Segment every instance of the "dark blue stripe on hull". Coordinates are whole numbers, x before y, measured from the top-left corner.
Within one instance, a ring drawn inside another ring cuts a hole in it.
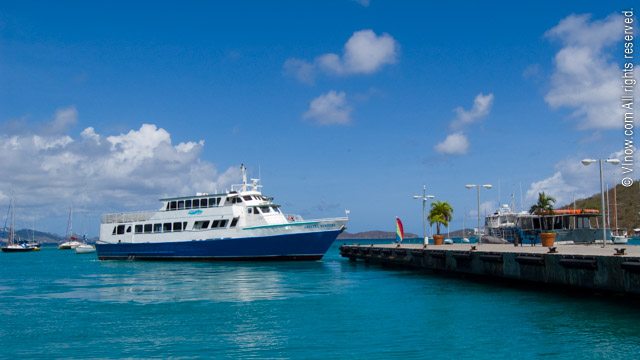
[[[126,259],[135,260],[318,260],[323,256],[341,231],[337,230],[324,232],[304,233],[259,237],[226,239],[216,239],[161,243],[144,243],[96,244],[97,257],[102,260],[122,260]]]

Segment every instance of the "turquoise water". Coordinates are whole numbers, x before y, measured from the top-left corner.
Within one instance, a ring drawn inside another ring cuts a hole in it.
[[[322,261],[265,263],[98,262],[94,255],[79,255],[47,247],[38,253],[0,254],[0,357],[5,358],[115,358],[130,357],[289,358],[434,359],[465,358],[482,359],[509,358],[592,359],[637,358],[640,354],[640,313],[637,304],[611,299],[510,288],[506,286],[443,277],[400,269],[387,269],[339,258],[337,242]]]

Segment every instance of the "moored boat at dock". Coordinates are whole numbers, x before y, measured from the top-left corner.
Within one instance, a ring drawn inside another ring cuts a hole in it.
[[[486,231],[488,240],[495,243],[540,244],[540,233],[550,231],[556,233],[555,244],[585,244],[602,242],[602,224],[598,223],[600,211],[593,209],[559,209],[550,211],[541,215],[531,214],[527,212],[513,212],[508,205],[504,205],[493,214],[487,216],[485,220]],[[612,241],[611,229],[606,228],[607,242]]]
[[[232,186],[231,191],[215,194],[200,193],[196,195],[161,199],[162,205],[158,211],[106,214],[101,217],[100,238],[96,245],[98,259],[181,260],[320,260],[338,235],[346,229],[347,217],[311,220],[303,220],[300,216],[285,215],[273,199],[262,195],[258,179],[251,179],[251,184],[247,183],[246,170],[242,165],[242,184]]]

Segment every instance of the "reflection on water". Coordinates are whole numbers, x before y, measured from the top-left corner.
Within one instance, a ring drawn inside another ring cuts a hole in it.
[[[80,274],[76,277],[67,277],[54,280],[46,292],[36,291],[23,294],[21,298],[50,298],[69,299],[119,303],[132,302],[144,304],[190,301],[243,302],[284,299],[312,295],[320,295],[338,291],[343,279],[332,277],[335,272],[340,271],[338,263],[309,262],[249,263],[234,262],[229,263],[153,262],[103,262],[98,265],[104,270],[91,274]],[[9,291],[11,287],[0,287],[0,292]]]
[[[382,268],[339,258],[337,243],[321,262],[225,263],[99,261],[67,252],[46,250],[25,256],[0,256],[0,339],[4,346],[0,357],[43,357],[61,358],[192,357],[239,358],[476,358],[547,357],[567,359],[632,357],[640,352],[640,315],[635,304],[629,306],[613,300],[520,289],[400,269]]]

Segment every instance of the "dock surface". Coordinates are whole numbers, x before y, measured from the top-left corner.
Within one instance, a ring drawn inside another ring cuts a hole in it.
[[[640,246],[608,245],[604,249],[601,245],[560,245],[550,248],[538,246],[527,246],[517,247],[507,244],[468,244],[430,245],[426,248],[419,244],[373,244],[369,245],[354,244],[340,246],[340,255],[354,261],[361,260],[370,263],[408,267],[447,274],[470,275],[496,279],[512,280],[524,283],[533,283],[589,290],[600,292],[640,295]]]

